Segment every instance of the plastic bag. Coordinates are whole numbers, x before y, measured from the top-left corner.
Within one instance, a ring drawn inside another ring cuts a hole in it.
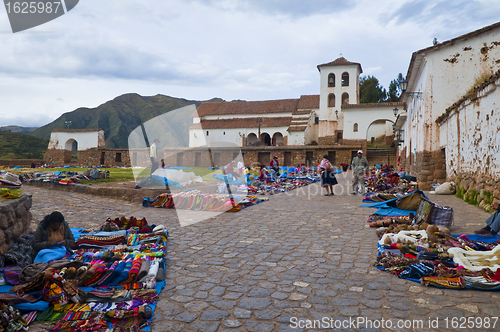
[[[3,199],[14,199],[18,198],[22,196],[22,188],[16,188],[0,187],[0,198]]]

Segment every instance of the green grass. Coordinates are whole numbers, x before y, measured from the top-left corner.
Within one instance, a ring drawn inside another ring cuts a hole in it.
[[[465,192],[466,194],[466,190],[465,188],[461,188],[460,183],[461,185],[461,180],[459,180],[456,185],[456,197],[463,200],[464,198]]]
[[[150,169],[148,168],[141,169],[137,168],[134,169],[130,168],[99,168],[99,170],[105,170],[110,172],[110,178],[106,179],[86,180],[81,180],[81,184],[98,183],[135,181],[135,175],[138,179],[142,179],[148,177],[150,174]],[[59,167],[54,168],[32,169],[31,168],[15,169],[9,169],[10,172],[17,174],[39,172],[47,172],[68,171],[82,173],[89,168],[84,167],[70,168]],[[205,181],[218,181],[213,178],[213,174],[222,174],[222,170],[211,170],[206,167],[195,167],[192,169],[181,170],[186,173],[193,172]],[[250,173],[258,176],[258,172],[254,171]]]

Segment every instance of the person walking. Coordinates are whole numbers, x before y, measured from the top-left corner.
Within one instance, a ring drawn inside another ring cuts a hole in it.
[[[333,167],[328,158],[328,155],[324,155],[322,160],[319,165],[319,168],[321,172],[321,186],[325,188],[326,188],[327,194],[324,195],[327,196],[332,196],[334,195],[333,190],[333,185],[339,184],[338,183],[338,182],[333,171]]]
[[[157,145],[160,141],[158,139],[154,139],[153,143],[151,144],[150,149],[151,168],[151,174],[153,174],[158,167],[159,166],[158,161]]]
[[[351,165],[353,172],[354,177],[353,182],[353,190],[352,195],[356,195],[358,191],[358,183],[361,188],[362,195],[365,195],[365,186],[364,181],[365,175],[368,175],[369,165],[366,157],[363,156],[363,150],[357,150],[357,156],[353,158]]]

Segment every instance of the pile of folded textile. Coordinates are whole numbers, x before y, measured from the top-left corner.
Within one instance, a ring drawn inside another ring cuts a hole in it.
[[[380,269],[402,278],[438,287],[462,289],[500,290],[500,264],[497,259],[500,254],[500,236],[467,235],[451,236],[449,228],[440,225],[430,224],[426,222],[435,222],[431,217],[425,222],[418,223],[420,212],[416,211],[416,215],[389,215],[375,214],[369,217],[370,226],[376,228],[376,233],[379,238],[377,263],[375,265]],[[380,206],[381,202],[373,205]]]
[[[314,176],[308,176],[306,177],[299,177],[281,178],[272,183],[260,185],[259,187],[255,189],[258,194],[266,194],[271,195],[286,192],[302,187],[309,185],[315,182],[320,181],[320,177]]]
[[[254,205],[266,200],[266,198],[254,196],[235,196],[215,194],[210,194],[193,191],[188,192],[190,193],[168,193],[159,195],[154,199],[144,198],[142,205],[145,207],[150,207],[167,208],[200,211],[223,212],[236,212],[247,206]]]
[[[53,325],[52,331],[148,331],[159,294],[165,284],[164,277],[166,248],[168,233],[164,227],[144,224],[145,219],[123,218],[110,219],[101,226],[108,229],[121,222],[120,230],[110,231],[72,229],[76,242],[71,258],[31,264],[22,269],[14,267],[4,269],[5,282],[9,285],[0,286],[0,302],[13,303],[13,310],[19,310],[18,316],[23,318],[13,322],[20,328],[33,322]],[[138,232],[136,224],[141,224],[143,233]],[[80,237],[81,232],[88,234]]]
[[[17,175],[7,172],[5,173],[0,173],[0,198],[7,199],[18,198],[22,196],[22,185],[21,181]]]

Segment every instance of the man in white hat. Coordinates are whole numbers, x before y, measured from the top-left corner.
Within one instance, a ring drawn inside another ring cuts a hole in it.
[[[161,142],[157,139],[154,139],[152,144],[150,146],[150,157],[152,166],[151,167],[151,172],[149,173],[153,174],[158,167],[159,166],[158,162],[158,158],[157,145]]]
[[[354,177],[353,182],[353,190],[352,195],[356,195],[358,191],[358,182],[362,190],[361,191],[362,195],[365,195],[365,186],[364,181],[365,175],[368,175],[369,165],[367,159],[363,155],[363,150],[357,150],[357,156],[353,158],[351,165],[352,167]]]

